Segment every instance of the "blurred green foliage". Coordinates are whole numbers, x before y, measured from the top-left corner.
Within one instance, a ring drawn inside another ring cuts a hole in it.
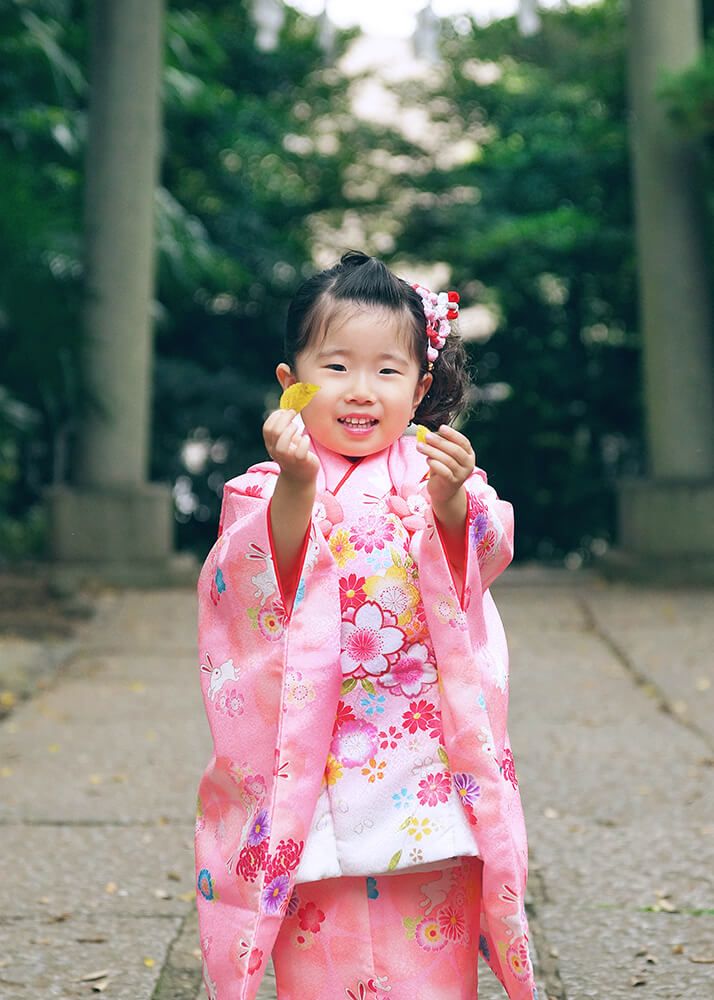
[[[441,73],[395,87],[405,106],[428,111],[437,146],[408,140],[399,130],[356,118],[351,110],[351,82],[328,62],[320,46],[316,22],[288,8],[278,48],[260,52],[245,0],[171,0],[167,14],[162,175],[156,201],[158,264],[151,476],[174,485],[180,545],[204,552],[214,536],[223,482],[264,456],[260,429],[264,413],[278,401],[274,375],[288,301],[300,279],[312,272],[315,237],[358,217],[366,233],[363,247],[403,266],[445,261],[464,305],[486,304],[498,319],[492,338],[470,346],[479,400],[465,427],[493,484],[516,508],[519,557],[586,560],[614,535],[614,486],[617,475],[643,469],[635,274],[626,129],[624,12],[621,0],[606,0],[594,8],[544,12],[542,33],[521,39],[513,17],[480,29],[466,18],[444,23]],[[39,499],[44,484],[71,478],[73,440],[90,396],[80,366],[82,282],[81,230],[82,164],[86,133],[87,0],[5,0],[0,5],[0,428],[0,550],[13,555],[40,552],[43,532]],[[661,90],[679,126],[700,144],[706,188],[711,198],[712,42],[702,63]],[[355,32],[341,32],[335,39],[335,56],[344,52]],[[706,0],[703,11],[710,25],[714,4]]]

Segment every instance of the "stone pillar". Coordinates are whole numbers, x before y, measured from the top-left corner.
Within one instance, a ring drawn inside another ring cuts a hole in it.
[[[171,575],[174,522],[170,487],[147,482],[152,366],[152,304],[155,273],[154,206],[160,147],[160,93],[163,57],[164,0],[94,0],[91,17],[90,97],[85,192],[85,364],[95,400],[80,433],[72,486],[52,487],[48,492],[51,557],[60,576],[94,576],[127,583],[159,582]]]
[[[623,575],[644,580],[679,583],[714,582],[714,401],[713,313],[705,225],[705,196],[700,181],[694,147],[677,135],[654,91],[662,71],[682,71],[699,57],[702,47],[699,3],[695,0],[629,0],[629,120],[639,276],[640,321],[643,339],[643,373],[646,439],[649,462],[647,478],[621,481],[618,492],[620,548],[610,553],[600,566],[609,575]]]

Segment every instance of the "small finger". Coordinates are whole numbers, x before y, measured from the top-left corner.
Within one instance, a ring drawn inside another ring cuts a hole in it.
[[[430,470],[433,475],[440,475],[452,482],[458,481],[458,477],[454,475],[453,471],[439,459],[430,458],[428,461]]]
[[[289,423],[278,435],[275,445],[275,451],[282,453],[287,452],[296,435],[302,436],[299,426],[296,424]],[[299,442],[295,441],[296,445]]]
[[[420,443],[420,450],[426,456],[428,461],[437,460],[449,467],[456,474],[462,467],[456,458],[452,454],[437,446],[433,446],[427,443],[423,444]]]

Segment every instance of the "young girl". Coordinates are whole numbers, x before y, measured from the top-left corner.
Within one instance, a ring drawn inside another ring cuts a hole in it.
[[[512,559],[513,510],[488,484],[467,438],[449,425],[464,405],[468,383],[463,346],[451,326],[459,311],[457,293],[437,295],[397,277],[378,260],[352,250],[301,286],[289,308],[284,361],[275,370],[283,391],[298,381],[320,387],[301,414],[282,408],[270,414],[262,428],[270,461],[255,466],[225,485],[218,538],[203,567],[198,586],[202,691],[215,749],[199,785],[195,849],[204,984],[211,1000],[253,1000],[271,953],[281,1000],[476,1000],[479,950],[512,1000],[536,998],[524,903],[527,873],[526,834],[508,732],[508,652],[503,628],[488,587]],[[413,419],[431,432],[404,434]]]

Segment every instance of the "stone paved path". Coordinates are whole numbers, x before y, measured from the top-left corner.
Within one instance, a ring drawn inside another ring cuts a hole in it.
[[[511,734],[526,814],[530,845],[529,911],[541,996],[561,1000],[682,997],[711,1000],[714,991],[714,592],[641,591],[586,578],[548,583],[511,569],[493,589],[509,638],[512,659]],[[4,1000],[88,997],[94,984],[114,1000],[192,1000],[203,997],[193,896],[193,820],[197,782],[211,750],[196,674],[194,593],[175,590],[105,594],[97,617],[81,629],[76,650],[47,688],[19,705],[0,724],[0,848],[4,877],[0,883],[0,997]],[[490,1000],[505,996],[483,962],[479,997]],[[266,975],[260,1000],[275,997]]]

